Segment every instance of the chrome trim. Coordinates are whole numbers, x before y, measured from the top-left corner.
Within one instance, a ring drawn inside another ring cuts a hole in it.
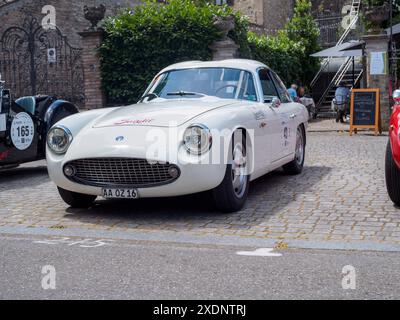
[[[65,154],[68,150],[73,140],[73,136],[70,130],[66,127],[62,125],[55,125],[57,126],[53,126],[49,131],[46,138],[46,143],[50,150],[54,153],[60,155]],[[48,141],[49,134],[53,131],[51,130],[55,130],[56,129],[60,129],[64,131],[67,134],[68,138],[68,144],[65,150],[66,151],[59,152],[55,151],[49,144],[49,139]]]
[[[208,134],[211,141],[209,142],[209,146],[206,151],[205,149],[202,153],[202,149],[197,152],[195,152],[189,149],[186,145],[185,141],[183,141],[183,144],[188,153],[192,154],[193,155],[197,155],[199,156],[208,152],[211,150],[213,142],[211,131],[208,127],[202,124],[199,124],[195,123],[186,128],[183,134],[185,136],[186,131],[192,128],[197,127],[201,128],[203,130]]]
[[[69,165],[74,167],[76,171],[75,175],[71,177],[65,176],[69,180],[73,182],[89,186],[101,187],[147,188],[160,186],[169,184],[177,180],[181,176],[181,171],[179,167],[173,164],[156,162],[152,163],[146,159],[128,158],[87,158],[85,159],[77,159],[69,162],[64,165],[63,169]],[[168,170],[174,166],[178,171],[177,177],[171,177]]]

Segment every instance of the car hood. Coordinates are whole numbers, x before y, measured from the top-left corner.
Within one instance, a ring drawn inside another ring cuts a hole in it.
[[[202,114],[218,108],[238,103],[234,100],[221,100],[223,99],[213,100],[206,99],[190,100],[186,99],[184,100],[171,100],[159,102],[143,103],[118,108],[100,117],[94,122],[93,127],[98,128],[118,126],[149,126],[170,127],[179,126],[193,119]]]

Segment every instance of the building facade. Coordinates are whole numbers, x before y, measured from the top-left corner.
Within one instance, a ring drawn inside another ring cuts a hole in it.
[[[83,89],[84,81],[82,55],[83,40],[79,34],[91,25],[84,17],[83,7],[86,5],[91,6],[103,3],[107,7],[106,15],[111,15],[116,13],[118,9],[125,7],[133,7],[139,4],[139,0],[56,0],[1,0],[0,5],[0,73],[8,88],[10,88],[14,97],[29,95],[44,94],[54,95],[73,102],[81,106],[85,105],[85,95]],[[55,9],[55,29],[47,30],[43,29],[42,22],[53,9]],[[92,68],[99,68],[95,64]]]
[[[241,12],[247,16],[251,24],[251,28],[257,32],[269,35],[274,35],[279,30],[283,28],[293,15],[296,0],[216,0],[216,4],[227,4],[231,6],[236,10]],[[352,2],[352,0],[312,0],[313,12],[316,19],[320,22],[323,29],[336,29],[341,20],[347,13]],[[335,32],[338,30],[328,30],[331,32]]]
[[[79,33],[88,28],[90,24],[84,17],[83,7],[103,4],[107,7],[106,16],[115,14],[119,9],[128,7],[133,8],[143,2],[140,0],[0,0],[0,66],[0,73],[15,96],[33,95],[42,93],[53,94],[81,105],[85,104],[83,65],[82,60],[84,41]],[[265,34],[274,34],[285,25],[288,20],[293,16],[295,0],[213,0],[217,4],[227,4],[240,11],[248,17],[254,31]],[[324,23],[332,24],[335,29],[331,30],[329,35],[337,35],[337,26],[342,16],[342,6],[352,0],[313,0],[313,7],[316,17],[322,21],[320,25],[327,29]],[[41,26],[43,19],[47,16],[49,5],[55,9],[55,21],[56,29],[45,32]],[[99,68],[98,64],[93,64],[90,68]],[[157,0],[161,3],[169,3],[164,0]],[[334,20],[330,20],[332,15],[336,15]]]

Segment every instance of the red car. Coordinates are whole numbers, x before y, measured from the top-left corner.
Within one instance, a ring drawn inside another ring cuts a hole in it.
[[[386,184],[390,199],[398,206],[400,206],[400,90],[396,90],[393,95],[395,103],[392,114],[390,124],[389,132],[389,136],[390,140],[387,146],[386,155],[385,168]]]

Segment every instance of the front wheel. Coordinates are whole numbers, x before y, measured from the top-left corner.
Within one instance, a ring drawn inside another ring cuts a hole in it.
[[[283,166],[284,172],[290,175],[295,175],[300,174],[303,170],[305,158],[306,141],[304,129],[300,125],[297,129],[296,137],[296,141],[295,158],[293,161]]]
[[[95,201],[97,197],[96,196],[88,195],[77,193],[63,189],[59,187],[58,186],[58,190],[60,195],[64,202],[73,208],[83,208],[85,209],[90,207],[93,206],[94,202]]]
[[[246,150],[246,146],[245,138],[244,136],[241,142],[234,143],[231,156],[231,163],[227,165],[225,176],[221,184],[213,190],[213,196],[217,209],[225,213],[229,213],[238,211],[242,209],[247,199],[249,188],[249,183],[250,179],[247,171],[248,161]]]
[[[390,198],[396,206],[400,206],[400,171],[395,162],[393,158],[391,145],[389,140],[386,151],[385,168],[385,173],[387,190]]]

